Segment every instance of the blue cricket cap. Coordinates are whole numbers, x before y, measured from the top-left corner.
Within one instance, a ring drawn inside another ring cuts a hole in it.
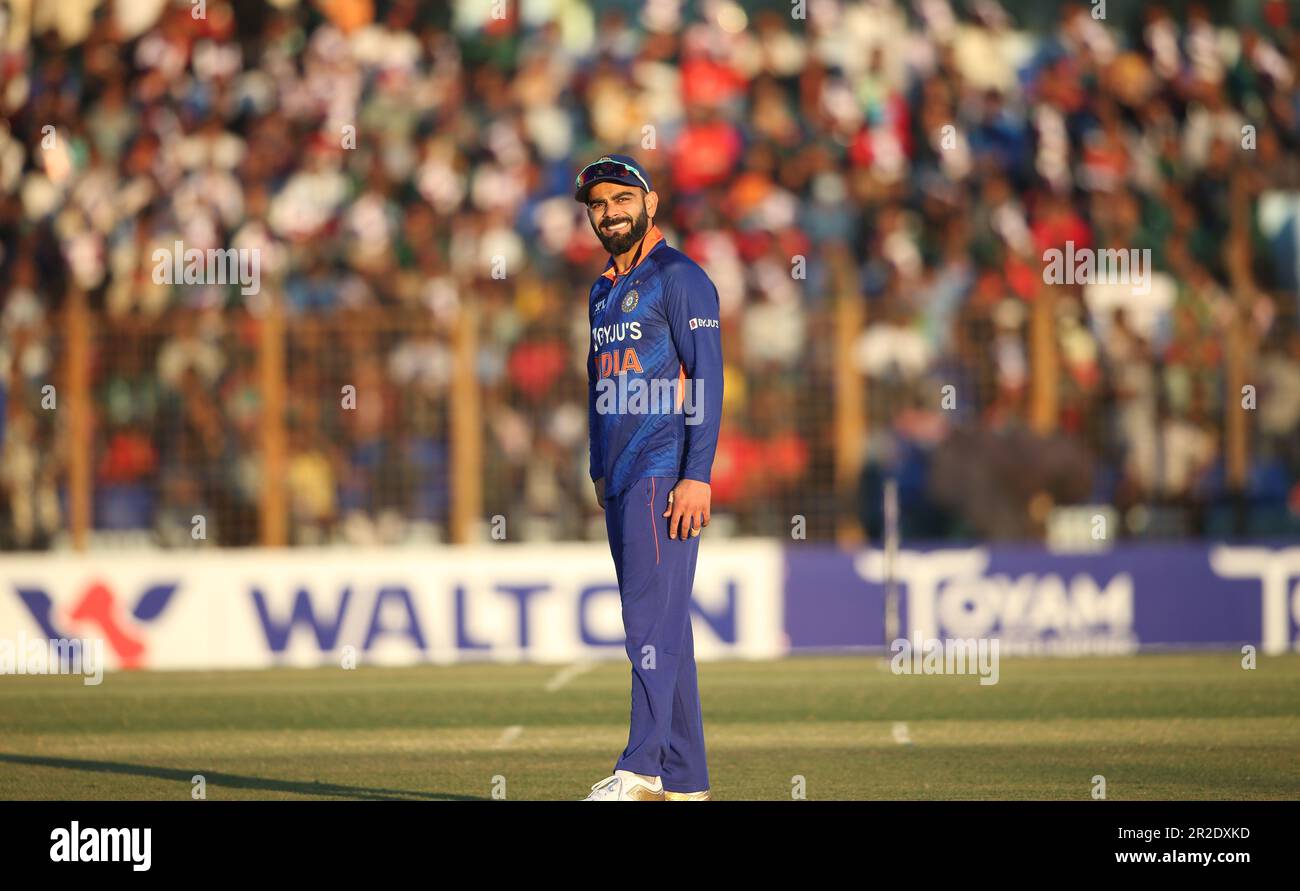
[[[585,203],[588,190],[593,185],[600,182],[614,182],[641,188],[648,192],[652,191],[649,176],[633,157],[626,155],[612,154],[603,156],[582,169],[575,179],[575,200]]]

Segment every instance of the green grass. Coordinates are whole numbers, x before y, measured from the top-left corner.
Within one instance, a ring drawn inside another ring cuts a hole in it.
[[[790,800],[793,776],[804,776],[808,799],[1090,799],[1094,774],[1105,776],[1108,799],[1300,799],[1300,656],[1261,658],[1256,670],[1244,670],[1233,653],[1073,659],[1002,659],[999,684],[981,687],[975,677],[895,676],[872,657],[823,657],[764,662],[703,663],[700,671],[712,781],[716,798]],[[96,688],[71,677],[0,677],[0,799],[187,799],[195,773],[206,776],[208,800],[349,798],[490,799],[495,777],[504,777],[509,799],[577,799],[608,772],[626,741],[629,667],[607,662],[575,677],[555,693],[545,689],[561,666],[481,666],[114,674]]]

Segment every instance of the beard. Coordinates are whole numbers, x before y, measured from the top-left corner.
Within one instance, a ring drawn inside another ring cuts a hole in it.
[[[595,228],[596,235],[608,253],[614,256],[618,256],[628,251],[644,237],[649,228],[649,218],[644,205],[636,218],[622,217],[603,220],[600,227]],[[617,234],[608,234],[603,227],[616,224],[631,220],[631,226],[627,231]]]

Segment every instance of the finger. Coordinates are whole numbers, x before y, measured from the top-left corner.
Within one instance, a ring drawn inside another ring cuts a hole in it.
[[[670,522],[670,526],[673,532],[673,537],[684,539],[687,533],[687,525],[686,521],[687,513],[685,507],[679,507],[675,509],[673,518]]]
[[[703,526],[709,525],[711,518],[711,510],[709,506],[706,506],[703,511]]]
[[[668,517],[671,515],[674,497],[672,492],[670,490],[667,500],[667,508],[662,515],[664,517]]]
[[[691,537],[697,537],[700,535],[701,531],[699,528],[693,528],[691,531]]]
[[[681,525],[680,536],[684,541],[692,531],[695,524],[695,517],[693,512],[689,508],[683,510]]]

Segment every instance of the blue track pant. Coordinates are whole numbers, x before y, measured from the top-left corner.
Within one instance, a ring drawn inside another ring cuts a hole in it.
[[[700,539],[688,534],[685,540],[668,538],[667,497],[677,479],[654,477],[637,480],[621,495],[606,499],[606,524],[619,584],[627,653],[632,664],[631,715],[628,745],[614,767],[649,776],[662,776],[665,790],[692,793],[709,788],[702,720],[688,606],[692,590]]]

